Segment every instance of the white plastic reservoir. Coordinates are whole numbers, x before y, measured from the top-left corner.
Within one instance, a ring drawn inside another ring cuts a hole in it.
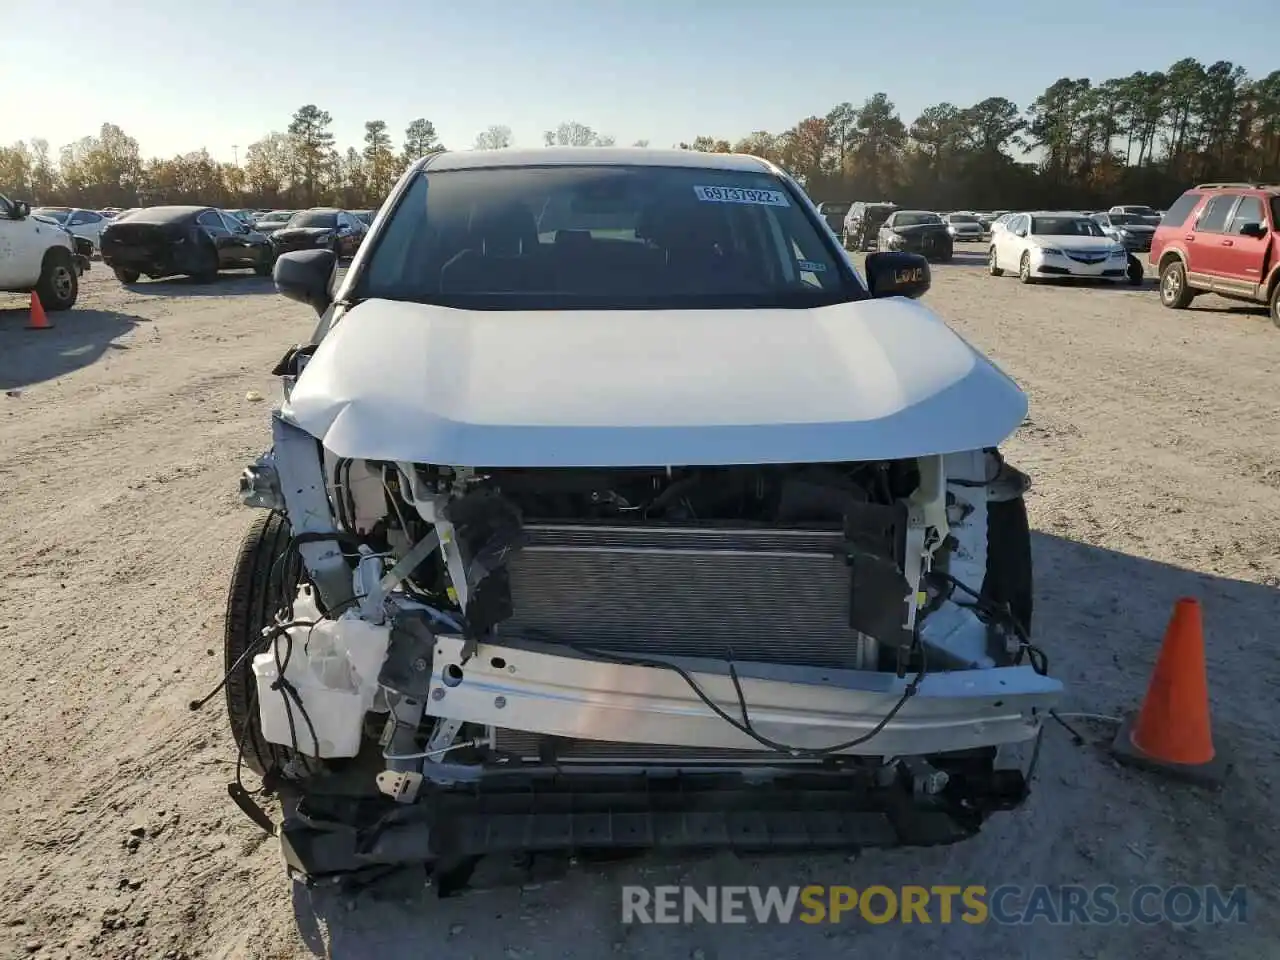
[[[290,747],[306,755],[330,758],[355,756],[360,749],[364,716],[373,707],[378,691],[377,677],[387,652],[391,626],[371,624],[352,612],[332,620],[321,620],[314,625],[293,627],[274,641],[275,649],[256,656],[253,661],[263,739],[269,742]],[[304,588],[294,605],[294,620],[317,621],[320,615],[309,592]],[[302,708],[284,688],[272,689],[279,676],[276,659],[285,664],[284,676],[297,692]]]

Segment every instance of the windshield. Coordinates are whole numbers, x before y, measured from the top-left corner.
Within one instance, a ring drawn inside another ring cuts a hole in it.
[[[808,307],[856,299],[867,295],[834,247],[825,226],[813,218],[777,177],[767,173],[640,165],[561,165],[422,172],[386,221],[354,290],[355,299],[382,298],[483,309],[669,308]]]
[[[373,213],[370,211],[359,211],[354,215],[360,220],[367,225],[371,225],[373,217]]]
[[[913,226],[931,224],[941,224],[941,218],[933,213],[900,213],[895,217],[894,226]]]
[[[851,203],[831,202],[827,202],[822,205],[822,212],[826,215],[845,215],[851,207]]]
[[[331,229],[336,228],[337,222],[336,212],[312,211],[303,211],[293,215],[287,224],[291,227],[312,228],[324,228]]]
[[[977,217],[966,214],[951,214],[948,219],[950,223],[978,223]]]
[[[66,208],[60,208],[42,207],[31,210],[31,214],[55,220],[60,223],[68,219],[71,211]]]
[[[1125,214],[1130,214],[1143,217],[1157,217],[1158,215],[1153,208],[1146,206],[1129,205],[1124,207],[1121,212]]]
[[[286,222],[294,215],[289,212],[274,212],[263,215],[259,218],[259,222]]]
[[[1084,236],[1101,237],[1105,235],[1100,226],[1091,219],[1080,217],[1067,217],[1032,217],[1030,233],[1036,235],[1069,236]]]
[[[1110,222],[1114,225],[1145,225],[1144,219],[1136,215],[1130,214],[1108,214]]]

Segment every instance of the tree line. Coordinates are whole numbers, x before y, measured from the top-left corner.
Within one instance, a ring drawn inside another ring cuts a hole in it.
[[[699,151],[750,153],[771,159],[800,179],[815,200],[883,199],[935,209],[974,208],[1089,207],[1124,201],[1165,206],[1191,182],[1203,180],[1280,180],[1280,69],[1256,80],[1230,61],[1205,64],[1188,57],[1163,70],[1098,82],[1064,77],[1054,82],[1025,110],[1003,96],[966,106],[945,102],[928,107],[908,125],[884,91],[875,93],[858,106],[845,101],[778,134],[760,129],[734,142],[712,131],[675,146]],[[170,158],[143,159],[136,141],[113,123],[61,149],[55,160],[46,141],[36,139],[0,148],[0,191],[40,203],[96,207],[164,203],[205,203],[229,207],[297,207],[325,203],[360,209],[379,205],[408,163],[444,148],[431,121],[417,118],[406,127],[398,147],[385,121],[367,120],[362,145],[337,149],[330,114],[311,103],[296,110],[285,130],[274,132],[246,148],[242,164],[219,162],[203,149]],[[615,139],[573,120],[543,134],[544,145],[610,146]],[[494,124],[476,136],[473,149],[498,149],[514,145],[510,127]]]

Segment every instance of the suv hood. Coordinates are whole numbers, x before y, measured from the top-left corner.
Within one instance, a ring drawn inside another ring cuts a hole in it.
[[[921,304],[898,298],[847,303],[808,310],[610,311],[472,311],[372,299],[353,308],[326,334],[291,391],[282,413],[341,457],[483,467],[639,466],[811,462],[902,458],[995,446],[1013,432],[1025,416],[1028,401],[1014,382]]]

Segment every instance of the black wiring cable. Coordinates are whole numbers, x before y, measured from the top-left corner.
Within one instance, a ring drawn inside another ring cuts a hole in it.
[[[1023,652],[1037,674],[1047,676],[1049,672],[1049,660],[1047,654],[1039,647],[1032,643],[1025,629],[1006,605],[997,606],[979,592],[962,581],[947,573],[935,569],[930,572],[929,576],[939,579],[970,596],[975,603],[963,605],[977,610],[988,618],[1002,622],[1012,629],[1019,642],[1020,647],[1018,656],[1014,659],[1015,665],[1020,664]]]
[[[923,646],[917,637],[913,644],[921,653],[921,668],[907,685],[899,699],[869,732],[853,739],[822,748],[807,748],[779,743],[759,733],[751,723],[748,706],[734,662],[727,661],[729,676],[734,686],[742,721],[737,720],[712,700],[688,671],[669,661],[628,656],[576,644],[561,644],[578,652],[624,665],[665,669],[676,673],[711,711],[731,726],[768,749],[794,757],[811,758],[825,758],[868,742],[882,731],[917,692],[927,672]]]
[[[823,748],[804,748],[780,743],[762,735],[751,724],[748,705],[734,662],[728,659],[728,673],[734,687],[741,720],[737,720],[713,701],[688,671],[666,660],[629,656],[584,645],[560,642],[565,646],[586,655],[625,665],[669,670],[677,674],[712,712],[731,726],[770,750],[796,757],[823,758],[869,742],[886,727],[917,692],[927,673],[927,660],[924,646],[917,631],[911,648],[920,654],[920,668],[904,690],[900,698],[869,732],[853,739]],[[1048,675],[1048,657],[1041,649],[1032,644],[1024,629],[1008,609],[995,606],[974,589],[951,575],[935,570],[930,574],[971,596],[975,601],[974,606],[991,618],[1002,621],[1012,628],[1020,643],[1020,651],[1025,650],[1032,667],[1040,675]]]
[[[273,643],[273,654],[277,670],[276,678],[270,685],[271,689],[280,691],[286,708],[286,717],[289,727],[292,752],[298,755],[304,755],[299,748],[290,697],[297,706],[310,734],[312,747],[312,756],[319,759],[319,740],[314,726],[296,688],[286,676],[286,671],[293,653],[293,635],[286,630],[282,633],[286,641],[286,652],[282,662],[279,643]]]

